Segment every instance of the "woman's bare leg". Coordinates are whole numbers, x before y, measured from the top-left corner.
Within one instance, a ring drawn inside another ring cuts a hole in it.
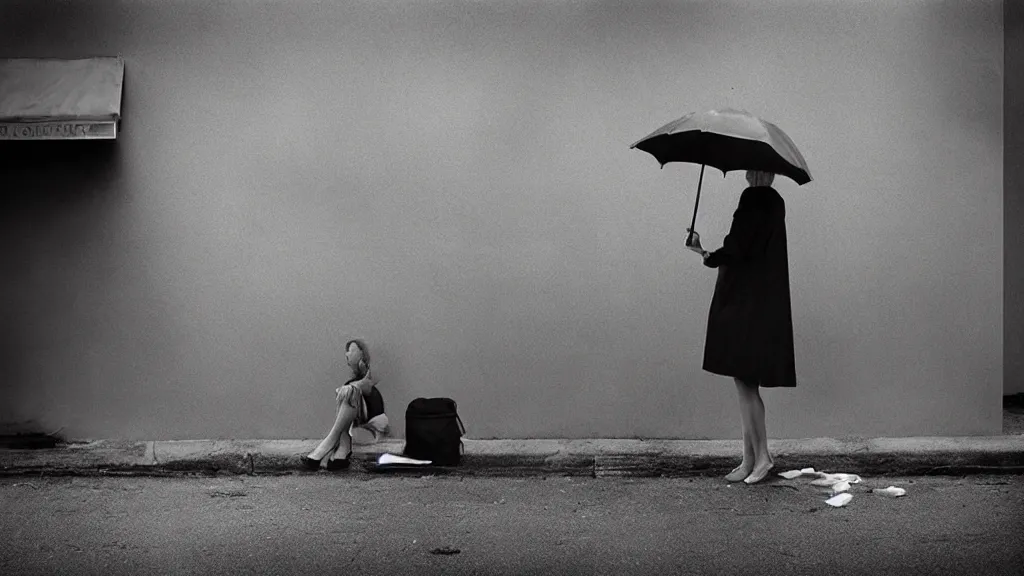
[[[348,398],[344,396],[339,401],[335,422],[327,435],[315,449],[307,456],[312,459],[320,460],[336,450],[347,456],[351,448],[351,437],[349,430],[356,415],[356,408],[351,405]]]
[[[756,383],[748,386],[749,394],[749,402],[748,406],[750,411],[749,421],[752,422],[753,433],[754,465],[750,475],[744,481],[751,484],[759,481],[765,477],[774,464],[768,449],[765,416],[765,407]]]
[[[755,454],[753,430],[754,424],[751,419],[750,396],[748,387],[739,379],[734,378],[737,388],[741,417],[743,445],[743,457],[740,465],[724,477],[731,482],[736,482],[747,477],[753,469],[755,460]]]
[[[765,406],[761,397],[755,387],[753,398],[751,405],[752,418],[756,432],[756,437],[757,441],[754,445],[755,457],[755,463],[767,463],[771,462],[771,457],[768,448],[766,427]]]

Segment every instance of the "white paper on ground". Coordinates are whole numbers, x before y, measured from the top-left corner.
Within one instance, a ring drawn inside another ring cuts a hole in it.
[[[861,482],[861,479],[858,475],[841,473],[837,473],[833,474],[822,474],[822,477],[811,482],[812,485],[819,486],[832,486],[841,482],[848,482],[852,484]]]
[[[428,465],[432,462],[428,460],[418,460],[388,453],[383,453],[378,459],[377,465],[401,464],[406,465]]]
[[[821,476],[824,473],[816,472],[813,467],[796,470],[790,470],[785,472],[779,473],[779,476],[783,477],[787,479],[793,479],[798,477],[802,475],[817,475]]]
[[[849,481],[842,481],[835,484],[831,487],[832,493],[839,493],[848,491],[851,487]]]
[[[852,500],[853,496],[846,492],[844,492],[826,500],[826,503],[834,507],[841,507],[845,505]]]
[[[884,489],[873,489],[872,492],[875,493],[890,497],[896,497],[903,496],[907,493],[905,489],[893,486],[890,486]]]

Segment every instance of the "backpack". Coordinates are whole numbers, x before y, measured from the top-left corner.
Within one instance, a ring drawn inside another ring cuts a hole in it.
[[[459,465],[463,446],[461,438],[465,434],[465,429],[457,412],[456,402],[449,398],[417,398],[408,405],[405,416],[406,428],[406,442],[403,455],[407,457],[422,460],[430,460],[434,464],[444,466]]]

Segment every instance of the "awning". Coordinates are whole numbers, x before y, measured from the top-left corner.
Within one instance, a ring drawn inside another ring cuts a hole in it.
[[[24,58],[0,60],[0,140],[115,139],[120,118],[124,65],[123,59],[118,57],[69,60]]]

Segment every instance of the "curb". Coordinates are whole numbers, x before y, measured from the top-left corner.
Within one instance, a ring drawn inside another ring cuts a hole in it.
[[[429,466],[383,472],[375,469],[376,456],[385,452],[400,454],[405,441],[391,439],[368,445],[354,445],[351,469],[340,474],[363,473],[376,476],[400,474],[426,475],[445,474],[492,477],[565,476],[611,477],[690,477],[723,475],[734,467],[743,449],[739,440],[464,440],[465,453],[458,467]],[[103,440],[67,444],[51,449],[27,450],[0,450],[0,476],[49,475],[106,475],[165,476],[227,474],[264,475],[337,473],[303,471],[298,459],[316,445],[317,440],[239,440],[123,441]],[[817,470],[850,472],[872,476],[961,475],[981,473],[1024,473],[1024,435],[1010,436],[941,438],[930,437],[769,440],[777,471],[812,467]]]

